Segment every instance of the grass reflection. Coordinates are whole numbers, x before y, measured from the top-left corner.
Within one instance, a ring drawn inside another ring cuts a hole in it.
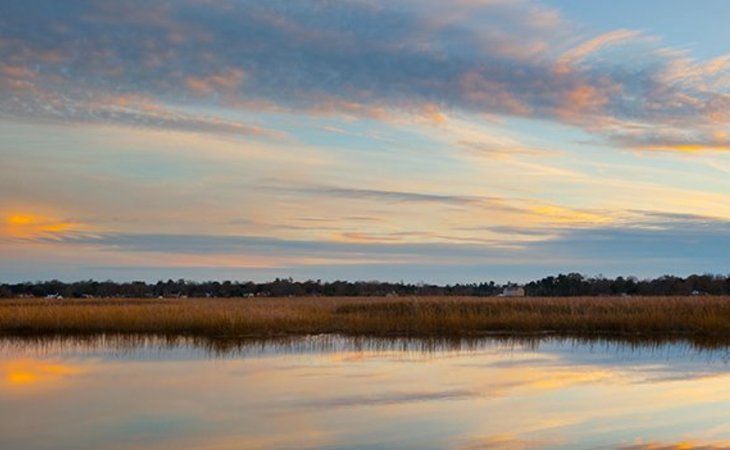
[[[517,349],[537,352],[543,346],[556,343],[560,345],[584,349],[620,349],[624,352],[661,350],[669,345],[699,354],[730,352],[730,340],[724,338],[632,335],[623,336],[607,335],[570,335],[541,333],[543,334],[507,335],[497,334],[489,336],[471,337],[369,337],[328,334],[300,336],[244,337],[218,337],[140,334],[58,335],[18,335],[6,334],[0,337],[0,352],[21,352],[30,351],[38,355],[58,353],[82,353],[106,351],[125,352],[143,349],[161,351],[176,349],[185,349],[202,353],[209,357],[220,358],[236,358],[271,353],[278,354],[364,352],[396,352],[402,354],[426,355],[438,353],[465,354],[497,349],[503,352]]]

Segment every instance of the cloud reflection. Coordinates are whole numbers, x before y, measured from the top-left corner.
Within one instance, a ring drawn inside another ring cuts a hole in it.
[[[68,364],[57,363],[28,359],[21,359],[19,360],[3,361],[0,365],[0,372],[4,372],[6,384],[10,386],[25,387],[47,386],[67,378],[81,374],[85,372],[82,368],[73,366]]]

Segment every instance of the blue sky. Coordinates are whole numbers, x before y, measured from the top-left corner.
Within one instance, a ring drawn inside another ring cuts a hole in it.
[[[198,0],[110,2],[0,1],[0,281],[59,279],[267,279],[278,276],[446,282],[523,280],[559,272],[648,275],[728,272],[730,235],[730,55],[724,19],[730,15],[727,2],[614,2],[499,0],[308,1]]]

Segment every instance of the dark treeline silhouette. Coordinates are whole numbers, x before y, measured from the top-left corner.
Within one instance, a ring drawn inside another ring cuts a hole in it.
[[[94,280],[66,283],[55,280],[51,281],[0,285],[0,297],[11,297],[26,296],[41,297],[59,295],[65,297],[183,297],[232,297],[265,296],[373,296],[400,295],[444,295],[485,296],[496,295],[502,291],[502,287],[494,283],[470,284],[449,286],[380,282],[351,282],[343,281],[323,282],[319,280],[298,281],[278,278],[266,283],[219,281],[197,282],[182,279],[162,281],[152,284],[139,281],[123,283],[108,281],[99,282]]]
[[[274,281],[261,283],[223,281],[194,282],[180,279],[148,283],[140,281],[132,282],[95,281],[91,280],[67,283],[59,281],[12,283],[0,284],[0,297],[36,297],[59,296],[70,298],[95,297],[240,297],[263,296],[384,296],[388,295],[443,296],[499,296],[507,286],[516,286],[512,283],[500,284],[493,282],[447,285],[397,283],[372,281],[364,282],[333,281],[325,282],[318,280],[299,281],[278,278]],[[618,296],[622,295],[645,296],[730,295],[730,277],[721,275],[692,275],[685,278],[667,275],[653,279],[640,280],[635,277],[606,278],[602,276],[588,277],[575,273],[547,277],[524,284],[526,296]]]
[[[635,277],[626,277],[608,278],[600,276],[589,278],[575,273],[565,275],[551,276],[525,284],[526,295],[533,296],[611,296],[624,295],[647,296],[677,296],[700,295],[730,295],[730,276],[708,274],[700,275],[691,275],[685,278],[669,275],[665,275],[657,278],[640,280]]]

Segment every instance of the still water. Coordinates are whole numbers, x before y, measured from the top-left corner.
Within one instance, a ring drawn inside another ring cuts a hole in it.
[[[608,341],[580,341],[571,339],[438,341],[356,339],[328,336],[288,340],[235,342],[106,337],[87,340],[0,338],[0,449],[447,449],[612,448],[635,449],[692,448],[730,448],[730,350],[726,347],[701,347],[685,342],[636,344]]]

